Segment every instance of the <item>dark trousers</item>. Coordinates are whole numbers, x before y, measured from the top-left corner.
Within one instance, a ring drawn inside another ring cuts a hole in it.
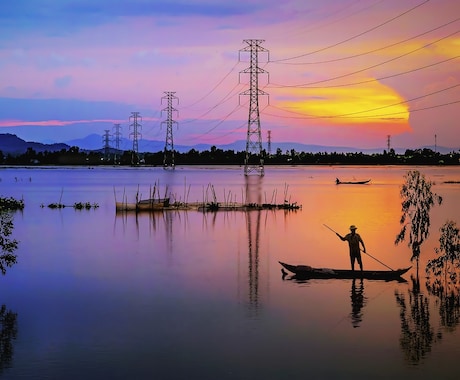
[[[350,252],[350,255],[351,269],[354,270],[355,259],[358,263],[361,271],[362,270],[363,270],[361,255],[360,251],[356,252]]]

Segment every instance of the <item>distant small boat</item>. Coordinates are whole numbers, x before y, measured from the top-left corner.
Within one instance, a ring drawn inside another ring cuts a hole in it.
[[[402,275],[408,271],[412,267],[394,270],[355,270],[355,271],[343,269],[315,268],[305,265],[293,265],[280,262],[281,266],[298,277],[304,279],[351,279],[355,278],[360,279],[360,278],[378,280],[396,280],[400,279]]]
[[[371,179],[360,181],[340,181],[337,177],[336,179],[336,183],[337,185],[342,184],[366,184],[370,182],[371,180]]]

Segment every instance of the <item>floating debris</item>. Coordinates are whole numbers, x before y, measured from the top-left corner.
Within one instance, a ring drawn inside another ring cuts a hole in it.
[[[90,202],[84,202],[86,203],[79,202],[77,202],[73,204],[74,209],[79,209],[79,210],[83,209],[87,209],[87,210],[91,209],[95,209],[99,207],[100,206],[96,203],[91,204]]]
[[[96,203],[91,204],[90,202],[76,202],[71,206],[70,206],[60,203],[52,203],[47,205],[48,208],[54,209],[73,208],[77,210],[80,210],[85,209],[87,210],[91,209],[95,209],[99,207],[100,206]],[[43,208],[45,207],[44,204],[41,204],[40,207]]]

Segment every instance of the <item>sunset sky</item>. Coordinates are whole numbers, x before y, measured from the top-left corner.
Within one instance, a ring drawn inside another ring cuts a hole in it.
[[[460,150],[460,2],[448,0],[239,0],[5,0],[0,2],[0,133],[12,133],[28,141],[63,142],[95,133],[102,136],[105,130],[112,132],[115,123],[120,123],[123,137],[130,138],[130,112],[139,112],[142,117],[140,133],[144,139],[165,140],[165,92],[175,92],[174,119],[178,125],[173,130],[175,144],[192,145],[203,143],[217,145],[246,139],[249,109],[249,95],[239,95],[249,89],[249,75],[243,72],[249,65],[249,53],[241,50],[249,46],[243,40],[260,39],[266,52],[258,53],[259,89],[269,95],[259,97],[262,138],[265,144],[270,129],[272,143],[293,141],[309,144],[363,148],[386,147],[388,134],[393,148],[413,148],[435,144]]]

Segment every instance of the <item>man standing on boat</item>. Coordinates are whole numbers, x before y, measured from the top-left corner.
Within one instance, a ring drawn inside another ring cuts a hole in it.
[[[362,272],[363,269],[362,260],[361,256],[360,247],[360,243],[363,247],[363,251],[365,254],[366,250],[365,245],[360,235],[356,233],[357,226],[351,224],[350,229],[351,232],[343,237],[337,233],[335,234],[343,241],[348,241],[350,254],[351,268],[354,272],[355,259],[358,263]]]

